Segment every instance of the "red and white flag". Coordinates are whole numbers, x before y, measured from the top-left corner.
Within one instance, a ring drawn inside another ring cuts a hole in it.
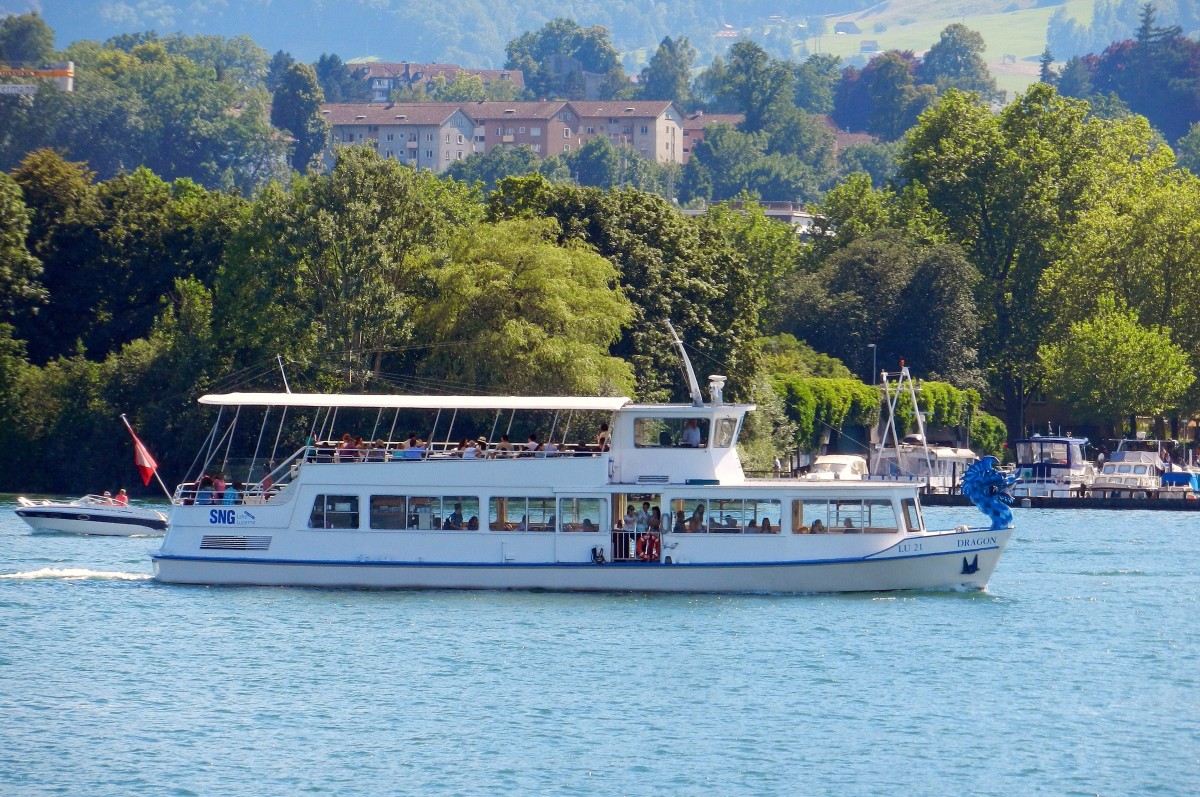
[[[127,419],[122,415],[122,419],[127,427],[133,439],[135,448],[135,463],[143,480],[144,485],[148,485],[157,468],[157,464],[144,445],[134,432]]]

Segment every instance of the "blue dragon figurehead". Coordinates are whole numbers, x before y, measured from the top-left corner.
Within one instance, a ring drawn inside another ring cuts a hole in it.
[[[986,456],[969,466],[962,478],[961,491],[978,509],[990,518],[991,522],[990,530],[998,530],[1010,528],[1012,523],[1011,498],[1007,491],[1017,480],[1017,476],[1004,474],[995,467],[998,461],[994,456]]]

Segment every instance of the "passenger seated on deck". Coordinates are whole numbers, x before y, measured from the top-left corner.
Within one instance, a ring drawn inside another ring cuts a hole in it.
[[[125,489],[121,487],[114,499],[115,504],[121,506],[128,506],[128,497]]]
[[[593,532],[597,529],[590,518],[584,518],[582,522],[582,531],[587,532]]]
[[[213,481],[210,476],[204,475],[196,492],[196,505],[209,505],[213,504]]]
[[[811,533],[816,534],[825,533],[825,528],[823,522],[818,519],[813,521],[811,525]]]
[[[704,522],[704,516],[705,508],[702,503],[697,506],[688,522],[687,531],[694,533],[703,532],[707,531],[707,527]]]
[[[529,531],[529,524],[527,515],[522,515],[521,521],[518,524],[515,530],[518,531]]]
[[[467,530],[479,530],[479,520],[477,516],[472,516],[467,523]]]
[[[527,441],[524,447],[524,452],[523,456],[532,456],[537,451],[540,446],[537,437],[536,433],[530,433]]]
[[[766,534],[775,533],[768,518],[764,518],[761,524],[760,533]]]
[[[497,456],[501,458],[509,458],[513,456],[514,448],[512,443],[508,434],[503,434],[501,437],[499,442],[496,447]]]
[[[745,529],[745,533],[758,533],[759,531],[756,520],[752,519],[747,525]]]
[[[672,530],[673,533],[686,533],[688,529],[685,513],[683,510],[678,510],[676,513]]]

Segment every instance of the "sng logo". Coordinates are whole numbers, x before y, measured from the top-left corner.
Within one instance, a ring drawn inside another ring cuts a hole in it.
[[[255,515],[245,510],[238,512],[232,509],[211,509],[209,515],[209,525],[231,525],[235,526],[248,525],[254,525],[256,521]]]

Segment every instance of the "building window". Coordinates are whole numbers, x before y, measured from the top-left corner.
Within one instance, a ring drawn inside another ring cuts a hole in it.
[[[431,150],[426,150],[425,155],[426,159],[433,159],[434,155],[433,151]]]
[[[571,137],[571,130],[568,128],[564,128],[563,133],[564,140],[565,139],[570,139]]]
[[[431,142],[435,139],[434,138],[432,133],[427,133],[426,136],[426,140],[427,142]]]
[[[451,137],[449,133],[445,133],[445,143],[448,144],[451,142]]]
[[[385,156],[389,158],[393,156],[393,151],[390,149],[386,149],[385,152]]]
[[[456,153],[456,159],[458,160],[462,160],[463,158],[463,151],[459,149]]]
[[[392,133],[388,133],[386,137],[386,140],[390,142],[394,140],[394,134]]]
[[[518,133],[523,134],[526,132],[526,128],[524,126],[520,126],[519,128],[518,126]]]
[[[368,128],[368,132],[373,133],[377,133],[378,131],[378,126],[376,125],[369,125]]]
[[[537,143],[532,145],[532,148],[534,152],[540,153],[542,150],[541,143]]]
[[[496,130],[496,134],[497,136],[501,136],[505,133],[503,133],[503,128],[501,127],[497,127]]]
[[[457,143],[461,145],[464,141],[464,137],[461,133],[457,135]]]
[[[565,145],[564,146],[564,150],[563,148],[564,153],[570,153],[571,151],[571,147],[569,144]]]
[[[445,150],[444,160],[448,163],[451,159],[451,155],[449,150]]]
[[[530,127],[530,135],[534,137],[540,137],[542,133],[542,129],[539,127]]]

